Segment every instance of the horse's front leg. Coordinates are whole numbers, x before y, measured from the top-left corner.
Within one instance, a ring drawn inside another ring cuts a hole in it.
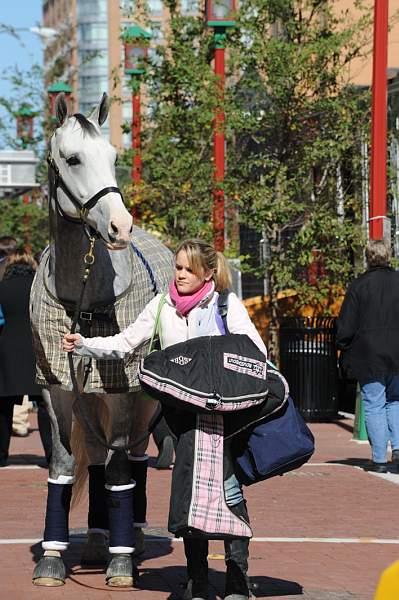
[[[55,386],[51,386],[50,391],[44,389],[43,396],[50,417],[52,433],[52,455],[49,470],[47,502],[44,533],[42,545],[44,554],[34,569],[33,580],[34,585],[51,586],[58,586],[65,583],[66,571],[65,566],[61,557],[61,552],[67,549],[69,542],[69,515],[75,464],[70,445],[72,422],[72,409],[74,397],[72,393],[64,391]]]
[[[84,405],[79,402],[75,405],[75,413],[85,433],[85,447],[89,461],[89,489],[88,542],[81,558],[86,562],[96,561],[104,545],[99,539],[109,529],[109,550],[111,557],[106,577],[109,586],[125,587],[133,585],[135,570],[132,563],[131,556],[134,550],[133,509],[133,491],[135,485],[131,478],[131,468],[127,453],[123,448],[128,443],[132,420],[132,410],[135,394],[97,394],[84,394]],[[109,450],[100,444],[99,437],[107,440],[108,444],[121,447],[121,450]]]

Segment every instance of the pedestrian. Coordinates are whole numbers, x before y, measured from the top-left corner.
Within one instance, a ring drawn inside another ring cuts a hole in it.
[[[0,303],[4,312],[5,325],[0,338],[0,466],[7,466],[13,422],[13,411],[15,405],[22,405],[24,396],[29,396],[29,400],[38,404],[38,418],[39,430],[47,461],[49,461],[51,453],[51,432],[49,419],[45,409],[40,387],[35,383],[35,360],[33,350],[29,313],[29,304],[30,290],[37,264],[30,254],[17,252],[7,256],[3,279],[0,283]]]
[[[10,235],[4,235],[0,237],[0,282],[3,277],[5,269],[6,261],[7,256],[17,251],[17,242],[16,238]]]
[[[188,339],[208,335],[221,335],[218,323],[218,293],[231,286],[231,276],[227,262],[222,254],[214,250],[212,246],[201,240],[184,240],[179,246],[175,254],[175,278],[170,284],[160,316],[160,326],[164,348]],[[85,338],[78,334],[65,334],[63,341],[64,351],[74,351],[82,355],[98,358],[116,358],[130,352],[150,338],[153,332],[161,296],[157,295],[146,307],[136,320],[119,334],[105,338]],[[250,596],[248,575],[247,577],[249,538],[230,538],[225,540],[226,579],[225,586],[225,600],[245,600]],[[187,562],[188,581],[185,594],[185,598],[208,599],[208,539],[203,535],[201,538],[184,537],[184,545]],[[244,306],[234,293],[229,293],[227,323],[230,334],[247,334],[266,356],[266,349]],[[241,485],[234,473],[230,471],[224,485],[226,502],[232,512],[249,523],[248,515]],[[227,444],[230,460],[234,461],[233,444]]]
[[[359,381],[365,414],[365,422],[372,453],[372,461],[367,470],[383,473],[388,469],[387,459],[388,443],[391,444],[393,466],[395,470],[399,467],[399,282],[399,274],[390,266],[391,256],[391,249],[383,240],[372,240],[367,245],[366,250],[367,270],[350,284],[346,293],[338,319],[337,344],[343,353],[341,362],[348,375]]]

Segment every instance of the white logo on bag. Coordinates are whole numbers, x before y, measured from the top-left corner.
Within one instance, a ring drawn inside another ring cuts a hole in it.
[[[243,357],[235,354],[224,353],[224,368],[232,370],[262,379],[266,379],[266,363],[253,359],[247,357]]]
[[[183,356],[179,356],[172,359],[170,359],[170,361],[183,366],[187,364],[192,361],[192,358],[187,357]]]

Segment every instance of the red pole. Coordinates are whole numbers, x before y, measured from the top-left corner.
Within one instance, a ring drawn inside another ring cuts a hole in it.
[[[132,148],[134,152],[132,170],[132,178],[135,184],[141,184],[141,154],[140,150],[141,144],[140,135],[141,137],[141,126],[140,103],[140,88],[133,88],[132,99]]]
[[[224,123],[225,117],[223,110],[217,107],[214,123],[214,154],[215,170],[214,174],[215,182],[213,212],[214,246],[217,251],[223,252],[224,248],[224,191],[222,187],[218,187],[224,182],[225,154]],[[215,49],[215,74],[218,78],[218,82],[220,98],[223,99],[225,75],[224,48],[220,42]]]
[[[373,60],[372,103],[371,161],[370,174],[370,216],[369,227],[370,239],[382,239],[384,219],[386,215],[386,150],[387,128],[387,52],[388,30],[388,0],[375,0],[374,7],[374,27]]]

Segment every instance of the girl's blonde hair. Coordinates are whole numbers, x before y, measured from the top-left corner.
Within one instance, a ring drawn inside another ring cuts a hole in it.
[[[29,253],[24,252],[20,251],[20,252],[17,251],[7,256],[5,265],[6,272],[16,265],[24,265],[30,267],[34,272],[37,268],[37,263],[34,257]]]
[[[187,239],[180,243],[175,253],[176,257],[181,250],[186,252],[189,265],[192,270],[196,275],[201,276],[205,272],[210,270],[213,271],[212,277],[215,283],[215,289],[219,292],[230,287],[232,282],[230,269],[226,259],[222,253],[215,250],[211,245],[204,241],[199,239]]]

